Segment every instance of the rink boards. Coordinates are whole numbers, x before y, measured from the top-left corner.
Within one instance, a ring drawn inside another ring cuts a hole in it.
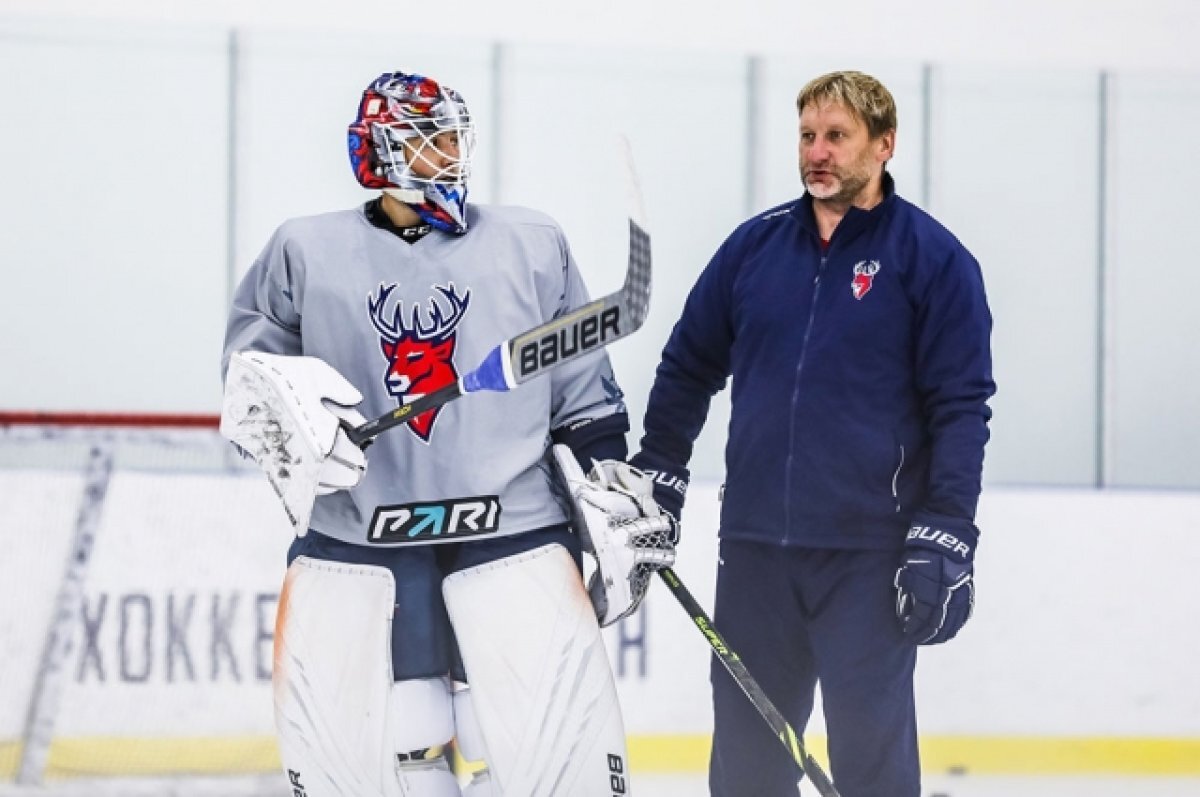
[[[1200,558],[1200,497],[1189,494],[995,489],[986,494],[980,513],[979,605],[976,617],[956,642],[922,653],[918,681],[924,767],[931,773],[959,768],[978,773],[1059,773],[1200,774],[1200,694],[1194,677],[1200,634],[1194,619],[1200,586],[1191,569]],[[243,474],[163,474],[121,470],[109,482],[84,585],[82,613],[61,666],[46,775],[260,772],[276,767],[269,685],[274,612],[289,530],[265,482],[254,471]],[[33,696],[55,693],[37,676],[76,525],[83,480],[76,472],[0,470],[0,643],[4,652],[0,686],[0,782],[13,778]],[[696,772],[706,767],[710,727],[706,644],[666,590],[657,584],[639,615],[605,632],[630,738],[631,768],[643,772]],[[711,607],[717,509],[715,485],[696,485],[687,510],[678,571],[704,605]],[[808,734],[811,749],[823,749],[819,716]]]

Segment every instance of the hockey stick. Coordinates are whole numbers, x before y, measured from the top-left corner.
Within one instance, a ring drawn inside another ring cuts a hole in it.
[[[768,698],[758,683],[751,675],[737,653],[731,650],[707,614],[671,568],[662,568],[658,572],[663,581],[691,617],[694,624],[698,627],[725,668],[737,683],[780,741],[787,749],[800,769],[809,779],[822,797],[841,797],[829,778],[805,747],[802,739]]]
[[[629,214],[629,250],[627,267],[622,289],[499,343],[475,369],[462,376],[459,380],[356,427],[341,421],[349,439],[364,449],[380,434],[468,394],[481,391],[508,391],[554,368],[598,350],[637,331],[648,314],[651,284],[651,251],[642,198],[627,141],[622,140]],[[263,363],[254,364],[237,352],[230,359],[220,433],[240,446],[265,472],[297,534],[304,536],[311,513],[321,468],[329,452],[314,451],[300,428],[312,422],[298,416],[276,382],[262,375]]]

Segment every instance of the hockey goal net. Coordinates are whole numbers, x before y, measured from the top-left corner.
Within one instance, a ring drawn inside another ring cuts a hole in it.
[[[278,767],[271,712],[270,675],[274,614],[290,530],[261,473],[241,461],[217,433],[217,417],[192,415],[0,413],[0,651],[0,794],[287,794]]]

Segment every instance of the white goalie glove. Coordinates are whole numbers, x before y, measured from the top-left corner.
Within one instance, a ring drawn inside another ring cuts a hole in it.
[[[612,460],[598,461],[589,476],[584,475],[572,451],[565,445],[559,444],[552,447],[554,459],[570,498],[574,523],[583,543],[583,549],[594,557],[597,568],[588,581],[587,589],[601,626],[607,626],[633,613],[642,602],[654,571],[674,565],[677,524],[674,518],[660,508],[653,498],[653,482],[646,474],[623,462]]]
[[[344,425],[361,426],[367,419],[352,407],[363,400],[359,391],[330,365],[315,357],[276,355],[249,351],[232,354],[227,374],[220,432],[263,468],[283,502],[298,535],[305,535],[313,495],[324,495],[356,486],[366,473],[365,452],[348,438]]]

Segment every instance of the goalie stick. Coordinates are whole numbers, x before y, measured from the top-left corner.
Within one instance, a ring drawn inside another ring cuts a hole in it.
[[[767,696],[736,653],[727,644],[707,614],[670,567],[658,570],[659,575],[675,597],[688,613],[724,666],[780,741],[787,749],[800,769],[809,779],[822,797],[841,797],[839,793],[829,778],[805,747],[803,741]]]
[[[463,376],[459,380],[356,427],[342,420],[341,424],[351,441],[365,449],[377,435],[470,393],[485,391],[506,392],[552,369],[599,350],[641,328],[648,314],[651,286],[651,251],[644,207],[628,141],[621,138],[629,218],[629,260],[621,289],[497,344],[477,367]],[[287,411],[271,383],[247,369],[240,369],[235,380],[232,363],[226,386],[226,406],[236,409],[222,420],[222,434],[240,445],[241,426],[272,426],[268,439],[255,434],[255,450],[251,455],[266,474],[297,534],[304,536],[311,513],[320,469],[326,455],[314,451],[292,451],[288,446],[299,446],[304,436],[293,432],[298,420]]]

